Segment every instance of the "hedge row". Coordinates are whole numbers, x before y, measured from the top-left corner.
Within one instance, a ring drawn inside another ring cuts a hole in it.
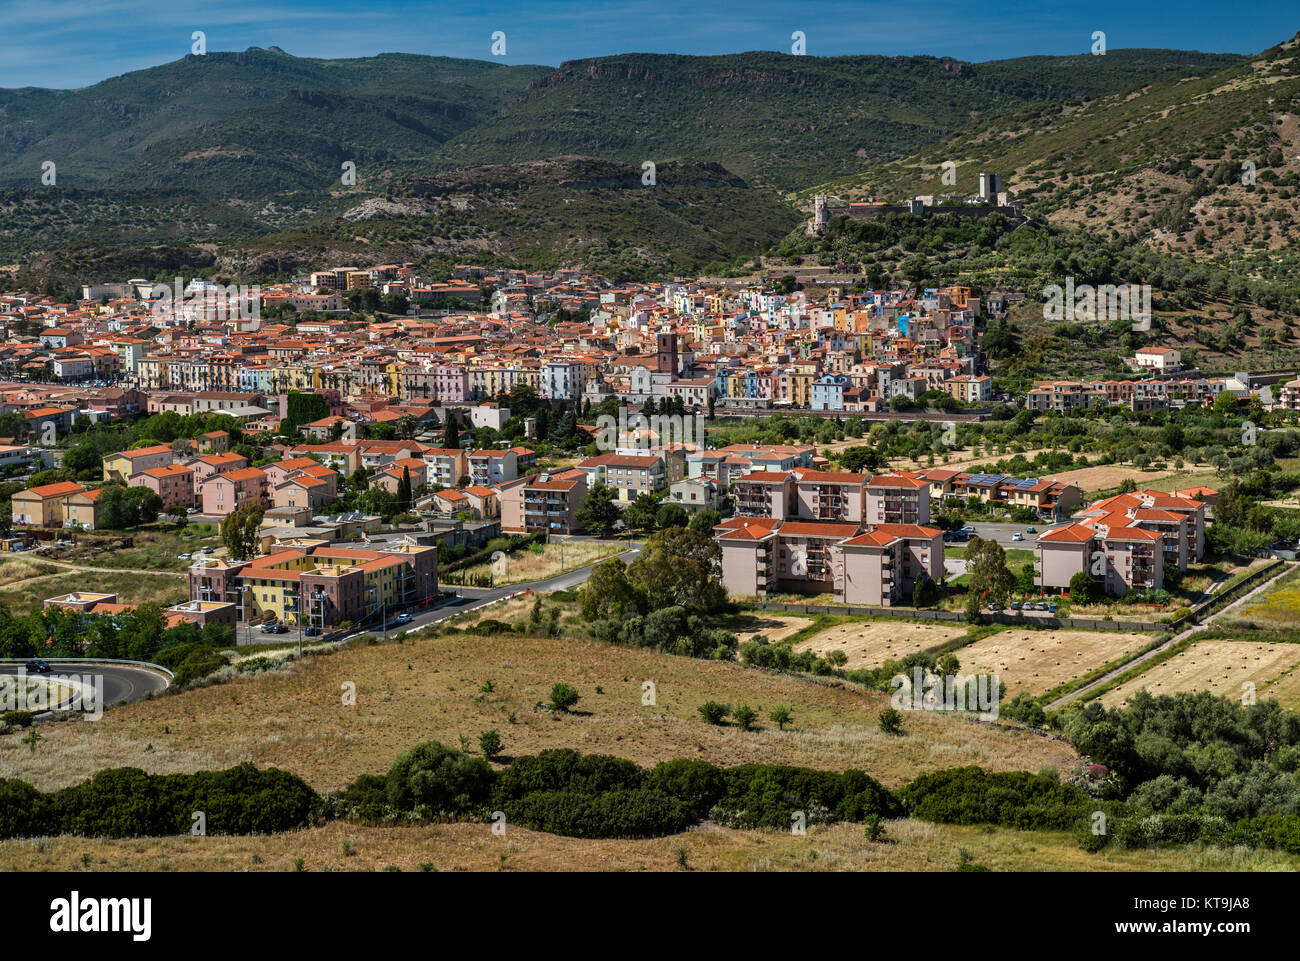
[[[152,775],[135,768],[105,769],[81,784],[46,794],[20,780],[0,779],[0,838],[66,834],[103,837],[133,837],[190,833],[196,811],[204,814],[207,833],[237,835],[286,831],[309,824],[319,799],[316,793],[296,775],[277,769],[259,770],[249,763],[221,771],[203,771],[192,774]]]
[[[493,811],[502,811],[510,823],[574,837],[647,837],[676,833],[688,825],[706,818],[739,827],[790,827],[797,812],[809,823],[864,819],[871,814],[894,818],[905,812],[893,794],[860,770],[838,773],[778,765],[746,765],[726,770],[698,760],[672,760],[647,770],[630,761],[606,755],[584,755],[566,748],[515,759],[506,769],[495,773],[484,761],[435,742],[427,742],[401,755],[386,777],[364,776],[326,801],[331,815],[371,821],[419,818],[442,820],[489,817]]]
[[[740,828],[788,828],[800,818],[807,824],[908,816],[937,823],[1077,831],[1083,848],[1096,851],[1109,844],[1131,848],[1200,842],[1274,848],[1300,854],[1300,814],[1274,814],[1237,821],[1205,813],[1151,814],[1117,801],[1101,801],[1050,774],[987,771],[974,766],[925,774],[895,792],[860,771],[831,772],[791,766],[752,764],[723,769],[705,761],[678,759],[647,769],[625,759],[561,749],[518,758],[498,773],[483,759],[431,740],[401,754],[386,775],[363,775],[342,791],[321,798],[293,773],[245,764],[223,771],[153,776],[133,767],[107,770],[79,785],[46,794],[19,780],[0,779],[0,838],[58,835],[129,837],[190,833],[194,812],[204,812],[208,834],[252,834],[293,830],[322,819],[347,818],[370,822],[487,819],[502,811],[509,823],[562,835],[587,838],[663,836],[705,819]],[[1098,811],[1106,815],[1106,833],[1092,834]]]

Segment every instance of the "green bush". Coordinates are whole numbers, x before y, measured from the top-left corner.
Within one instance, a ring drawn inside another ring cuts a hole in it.
[[[229,663],[228,658],[218,650],[198,642],[175,644],[158,651],[154,658],[156,663],[173,671],[173,684],[180,687],[207,676]]]
[[[0,724],[15,727],[28,728],[33,722],[34,716],[32,712],[19,710],[6,712],[0,716]]]
[[[682,801],[696,818],[704,819],[710,810],[726,793],[727,783],[724,771],[709,762],[690,759],[677,759],[662,762],[649,772],[645,782],[647,788],[660,791]]]
[[[306,826],[319,799],[313,790],[297,776],[275,768],[260,770],[248,763],[222,771],[203,771],[192,774],[151,775],[134,768],[105,769],[84,783],[45,795],[17,782],[0,782],[0,836],[18,836],[28,833],[113,837],[151,836],[189,833],[195,811],[205,814],[207,833],[233,835],[284,831]],[[8,802],[24,799],[26,815],[13,815]]]
[[[1240,821],[1234,828],[1229,839],[1231,843],[1246,844],[1252,847],[1266,847],[1278,849],[1294,854],[1300,854],[1300,816],[1293,814],[1270,814]],[[0,811],[4,807],[0,803]]]
[[[498,804],[520,799],[529,794],[540,792],[567,792],[589,794],[641,788],[647,773],[632,761],[606,755],[584,755],[573,749],[553,749],[531,756],[519,757],[497,776],[494,798]]]
[[[534,829],[567,836],[590,838],[632,838],[661,836],[682,831],[696,818],[681,801],[660,791],[640,789],[587,793],[572,791],[537,791],[509,804],[505,809],[508,820]]]
[[[389,819],[396,812],[389,803],[387,789],[387,777],[380,775],[365,774],[360,776],[348,786],[327,798],[328,813],[331,817],[357,820],[374,823]]]
[[[568,712],[580,699],[579,693],[573,686],[563,683],[556,683],[552,688],[549,696],[550,704],[555,711]]]
[[[1076,829],[1099,804],[1077,787],[1061,784],[1051,777],[1020,772],[990,772],[971,766],[923,774],[898,792],[910,815],[923,820],[955,824],[990,824],[1026,829]]]
[[[0,778],[0,838],[31,837],[59,832],[50,830],[46,820],[47,812],[42,792],[24,782],[16,779]]]
[[[434,740],[416,746],[400,755],[388,773],[386,780],[388,803],[400,812],[419,812],[431,818],[454,817],[477,812],[484,807],[492,792],[494,775],[490,766],[483,758],[474,758]]]
[[[720,725],[730,713],[730,706],[713,701],[709,701],[698,708],[699,713],[707,723],[714,725]]]
[[[726,792],[710,813],[711,819],[737,828],[789,828],[794,811],[803,811],[807,823],[827,823],[838,820],[861,821],[872,813],[887,817],[897,816],[902,810],[893,794],[863,772],[854,770],[838,773],[797,767],[769,765],[744,765],[725,770]]]

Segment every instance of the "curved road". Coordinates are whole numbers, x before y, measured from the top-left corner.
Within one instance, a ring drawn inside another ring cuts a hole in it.
[[[89,675],[103,677],[104,708],[142,699],[148,695],[166,689],[170,683],[165,676],[149,669],[128,665],[77,662],[49,661],[52,671],[48,674],[30,676]],[[22,663],[0,663],[0,675],[16,675],[21,672],[26,673]]]
[[[431,625],[474,609],[486,606],[514,594],[530,590],[541,593],[572,588],[584,584],[594,567],[616,557],[629,564],[642,550],[638,544],[616,555],[605,556],[581,567],[540,580],[516,583],[494,588],[456,587],[458,598],[417,615],[404,625],[390,623],[388,631],[409,634]],[[374,634],[380,628],[370,627],[335,640],[347,640],[365,634]]]

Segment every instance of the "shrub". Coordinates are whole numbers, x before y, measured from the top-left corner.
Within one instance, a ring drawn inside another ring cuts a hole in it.
[[[0,778],[0,838],[28,837],[56,833],[45,822],[46,811],[45,796],[38,790],[25,782],[15,779]]]
[[[500,804],[539,792],[567,792],[589,794],[618,790],[629,790],[641,787],[646,775],[644,770],[632,761],[606,755],[584,755],[572,749],[555,749],[541,752],[537,755],[520,757],[497,775],[494,799]]]
[[[387,789],[387,777],[380,775],[365,774],[360,776],[348,786],[327,799],[328,814],[332,817],[372,822],[378,822],[391,818],[395,812],[389,803]]]
[[[713,725],[720,725],[730,713],[730,706],[721,704],[714,701],[709,701],[699,707],[698,711],[706,722]]]
[[[188,833],[194,812],[204,812],[208,833],[225,834],[269,833],[293,829],[307,824],[320,798],[298,776],[275,768],[260,770],[248,763],[222,771],[202,771],[192,774],[150,775],[134,767],[101,771],[89,781],[45,796],[50,832],[90,836],[123,837]]]
[[[690,759],[677,759],[662,762],[649,772],[645,782],[647,788],[660,791],[680,800],[697,819],[703,819],[728,789],[725,772],[709,762]]]
[[[30,711],[15,710],[7,712],[0,716],[0,724],[15,727],[25,728],[30,726],[33,722],[34,716]]]
[[[173,645],[158,651],[154,658],[156,663],[173,671],[173,684],[180,687],[201,679],[221,669],[229,663],[228,657],[219,651],[200,642],[190,642]]]
[[[639,789],[635,790],[614,790],[598,794],[569,791],[535,792],[509,804],[506,809],[507,817],[512,821],[534,829],[567,836],[590,838],[631,838],[660,836],[681,831],[695,819],[679,800],[660,791]]]
[[[893,794],[863,772],[851,770],[842,774],[797,767],[769,765],[744,765],[725,771],[727,790],[711,812],[710,818],[737,828],[788,827],[795,812],[802,811],[808,823],[827,823],[837,820],[860,821],[869,815],[894,816],[902,811]]]
[[[433,740],[416,746],[399,756],[386,777],[386,787],[389,804],[400,811],[419,811],[431,817],[459,816],[481,809],[491,795],[494,779],[493,771],[484,759],[472,757]]]
[[[1026,692],[1022,692],[1010,701],[1000,707],[1000,713],[1002,717],[1021,722],[1029,726],[1038,727],[1046,726],[1047,720],[1046,713],[1034,697]]]
[[[551,690],[549,698],[552,708],[557,711],[568,712],[580,699],[579,692],[573,686],[563,683],[556,683]]]
[[[479,741],[480,748],[485,757],[489,759],[495,758],[501,753],[502,747],[501,739],[497,731],[493,730],[483,732],[480,736]]]
[[[743,730],[748,731],[752,729],[757,716],[756,712],[751,708],[746,705],[742,705],[735,709],[733,716],[736,722]]]
[[[889,708],[879,714],[879,730],[883,733],[891,735],[899,735],[903,733],[902,724],[902,714],[893,708]]]
[[[940,823],[1000,825],[1019,828],[1066,830],[1078,827],[1099,804],[1074,785],[1061,784],[1054,778],[1022,772],[991,772],[972,766],[935,772],[921,776],[898,792],[912,817]]]

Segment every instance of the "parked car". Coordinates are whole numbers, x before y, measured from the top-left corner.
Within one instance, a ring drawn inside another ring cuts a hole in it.
[[[1010,610],[1015,611],[1021,611],[1021,603],[1018,601],[1012,601],[1010,604]]]
[[[309,637],[313,637],[318,636],[322,633],[321,628],[314,626],[305,629],[304,636]]]
[[[272,634],[280,634],[287,633],[287,629],[284,625],[277,622],[263,624],[261,629],[263,633]]]
[[[28,672],[33,673],[48,673],[52,670],[50,666],[44,659],[34,658],[27,661],[25,667]]]
[[[1049,607],[1047,603],[1043,601],[1038,601],[1035,606],[1036,610],[1041,611],[1048,611]]]

